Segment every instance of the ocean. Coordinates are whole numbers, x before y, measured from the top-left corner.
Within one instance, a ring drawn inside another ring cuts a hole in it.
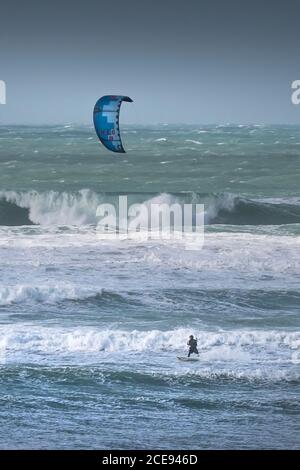
[[[300,127],[251,125],[192,125],[121,126],[126,155],[109,153],[98,142],[92,127],[67,124],[56,126],[0,126],[0,448],[8,449],[295,449],[300,447],[300,255]],[[129,239],[99,239],[96,229],[96,211],[99,203],[116,202],[119,195],[128,195],[130,202],[201,203],[205,208],[205,238],[202,250],[188,250],[179,240]],[[177,361],[177,356],[186,354],[186,344],[190,333],[197,337],[200,361],[189,363]]]

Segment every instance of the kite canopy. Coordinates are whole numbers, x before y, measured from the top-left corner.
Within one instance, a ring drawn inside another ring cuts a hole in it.
[[[119,114],[122,101],[130,102],[134,101],[127,96],[113,95],[107,95],[100,98],[97,102],[94,108],[93,119],[96,132],[102,144],[111,151],[121,153],[125,153],[120,136],[119,121]]]

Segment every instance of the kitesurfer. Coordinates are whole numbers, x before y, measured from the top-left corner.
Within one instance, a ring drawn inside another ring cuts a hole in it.
[[[199,353],[197,347],[197,339],[195,339],[193,335],[190,335],[189,338],[189,340],[187,344],[189,347],[188,356],[189,358],[191,354],[195,354],[199,355]]]

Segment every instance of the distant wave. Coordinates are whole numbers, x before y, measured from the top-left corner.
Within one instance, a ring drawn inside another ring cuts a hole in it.
[[[27,192],[9,191],[0,191],[0,225],[16,226],[23,225],[72,225],[79,226],[97,223],[96,212],[99,203],[117,201],[118,194],[99,194],[89,190],[82,190],[74,193],[52,191],[44,192],[31,191]],[[196,202],[205,206],[205,224],[254,225],[272,225],[295,224],[300,223],[300,200],[292,199],[277,199],[255,200],[228,193],[214,194],[187,193],[171,194],[166,193],[149,195],[140,193],[130,194],[130,204],[136,202],[149,204],[153,201],[157,204],[164,203],[172,204],[176,202],[182,204]]]
[[[207,223],[214,224],[250,225],[279,225],[300,223],[300,200],[291,202],[283,200],[279,203],[274,203],[270,200],[254,200],[241,197],[229,193],[225,193],[211,198],[207,211]]]
[[[9,383],[18,380],[49,380],[56,383],[70,381],[78,385],[83,383],[91,385],[97,385],[105,383],[116,384],[135,384],[147,386],[196,386],[218,384],[228,384],[234,382],[256,384],[268,382],[274,383],[289,382],[300,384],[300,375],[298,369],[292,370],[290,368],[286,370],[275,367],[266,368],[261,366],[253,369],[245,367],[222,367],[218,364],[214,364],[214,367],[198,365],[187,367],[174,361],[174,371],[140,370],[136,367],[129,369],[124,368],[117,370],[103,366],[103,362],[97,365],[54,365],[36,364],[32,363],[28,365],[23,363],[17,365],[1,367],[0,362],[1,378]],[[173,404],[194,408],[201,408],[210,406],[214,409],[219,406],[224,408],[224,399],[222,395],[219,400],[209,396],[205,399],[198,398],[193,395],[189,397],[168,398]],[[234,399],[231,395],[230,400],[231,409],[237,406],[239,410],[258,406],[250,401],[239,400],[238,396]],[[299,403],[292,398],[279,400],[276,407],[288,408],[294,411],[299,409]],[[134,395],[126,399],[130,402],[142,401],[146,404],[153,402],[154,398],[146,395],[142,397]],[[169,401],[165,396],[160,398],[158,393],[154,402],[163,406]]]
[[[27,302],[29,301],[33,302],[54,303],[66,300],[79,300],[94,299],[102,295],[103,291],[101,288],[98,292],[87,289],[80,289],[73,286],[64,285],[44,286],[15,285],[13,286],[0,287],[0,306],[10,305],[10,304]]]
[[[132,304],[140,303],[139,301],[131,295],[127,293],[115,292],[117,291],[93,287],[95,288],[81,288],[73,285],[61,284],[58,285],[32,286],[24,284],[9,286],[0,286],[0,306],[7,306],[21,303],[23,304],[27,302],[34,303],[52,304],[69,301],[86,302],[93,304],[117,302],[124,304],[124,302]]]
[[[289,382],[300,383],[300,375],[298,371],[284,370],[279,370],[278,367],[271,367],[267,369],[263,367],[258,367],[254,369],[250,369],[246,367],[230,367],[223,368],[215,364],[214,367],[201,366],[190,368],[184,368],[179,371],[173,372],[155,372],[149,373],[138,371],[112,371],[102,373],[102,382],[123,382],[153,385],[162,385],[197,386],[205,384],[217,383],[244,382],[248,383],[273,382]],[[204,402],[194,397],[188,398],[176,398],[174,403],[186,405],[184,406],[197,407]],[[247,408],[247,403],[244,402],[242,406]],[[291,406],[295,407],[294,402]],[[233,400],[231,405],[234,406]],[[238,407],[241,408],[241,403]],[[296,406],[299,407],[297,402]]]

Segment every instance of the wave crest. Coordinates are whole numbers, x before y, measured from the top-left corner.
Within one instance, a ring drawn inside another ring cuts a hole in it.
[[[252,349],[261,352],[267,347],[268,353],[286,349],[291,352],[300,351],[300,331],[251,330],[201,331],[191,328],[177,328],[169,331],[153,330],[137,330],[103,329],[83,327],[75,328],[41,327],[25,325],[21,328],[14,326],[0,326],[0,341],[5,343],[7,348],[11,350],[22,350],[30,352],[41,351],[48,353],[59,352],[63,353],[74,352],[99,352],[103,351],[111,353],[120,352],[181,352],[186,349],[186,340],[192,332],[198,340],[198,348],[204,361],[231,361],[234,356],[236,360],[247,362],[249,358],[248,354]]]
[[[49,226],[50,225],[72,225],[79,226],[97,223],[96,211],[100,203],[117,201],[118,195],[99,194],[90,190],[84,189],[74,193],[50,191],[40,193],[36,191],[23,192],[11,191],[0,191],[0,225],[28,225],[32,224]],[[175,194],[166,193],[149,195],[138,193],[130,195],[130,204],[135,202],[144,203],[148,206],[152,203],[159,204],[181,204],[194,203],[205,204],[205,223],[210,224],[253,225],[276,225],[300,223],[300,200],[254,200],[228,193],[216,194],[185,193]]]
[[[27,301],[47,303],[54,303],[66,300],[85,300],[91,298],[96,298],[102,295],[103,291],[102,289],[96,292],[90,289],[81,289],[71,285],[36,286],[22,285],[12,286],[0,287],[0,306],[10,305],[16,303],[23,303]]]

